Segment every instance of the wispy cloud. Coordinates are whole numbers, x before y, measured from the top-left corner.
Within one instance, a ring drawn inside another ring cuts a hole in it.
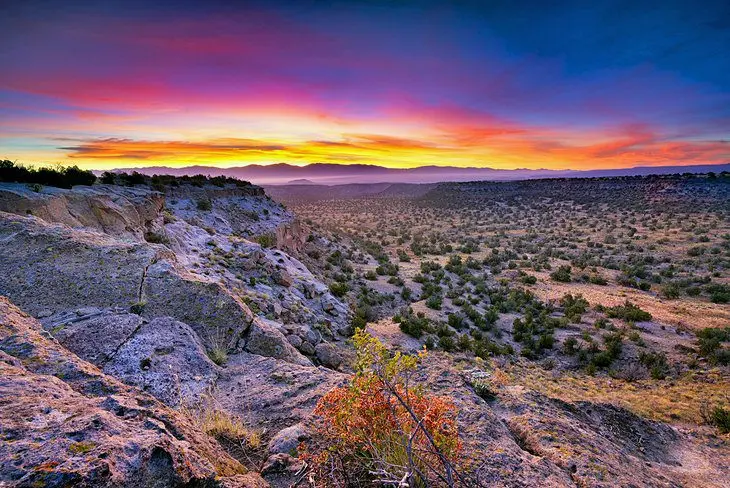
[[[365,162],[396,166],[432,164],[468,166],[578,168],[727,161],[730,130],[730,73],[727,30],[703,28],[717,16],[691,8],[692,22],[672,11],[654,10],[656,30],[640,29],[647,20],[639,13],[612,20],[612,30],[604,26],[600,2],[567,15],[515,14],[506,6],[480,9],[468,2],[454,12],[392,4],[387,8],[340,9],[238,8],[221,13],[189,6],[118,9],[111,4],[88,9],[59,8],[54,18],[45,19],[32,10],[14,16],[12,24],[1,18],[0,140],[10,153],[0,155],[38,163],[40,159],[69,160],[86,167],[110,167],[131,159],[140,164],[234,164],[281,162]],[[580,33],[580,43],[553,32]],[[668,40],[663,30],[679,33]]]

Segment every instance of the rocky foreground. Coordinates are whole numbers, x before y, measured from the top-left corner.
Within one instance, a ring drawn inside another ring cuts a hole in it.
[[[314,404],[326,391],[347,381],[351,312],[296,256],[310,236],[308,229],[256,187],[182,185],[155,191],[147,186],[97,185],[66,190],[46,188],[34,191],[21,184],[1,184],[0,189],[0,401],[0,486],[290,486],[302,465],[294,457],[298,443],[312,434],[308,427]],[[479,372],[460,370],[451,358],[434,354],[422,374],[432,390],[453,397],[459,408],[466,464],[475,472],[475,485],[493,486],[726,486],[730,463],[727,445],[705,430],[683,430],[643,419],[619,408],[585,402],[569,404],[516,388],[507,389],[498,402],[484,400],[470,385],[469,377]],[[209,436],[193,419],[201,403],[247,420],[263,437],[262,446],[253,454]]]

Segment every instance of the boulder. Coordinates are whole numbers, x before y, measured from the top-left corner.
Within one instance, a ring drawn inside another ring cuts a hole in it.
[[[329,343],[320,343],[315,348],[316,358],[325,366],[336,370],[342,363],[342,358],[333,345]]]
[[[275,358],[302,365],[311,365],[311,362],[304,357],[294,348],[280,331],[267,324],[263,320],[255,319],[248,332],[245,346],[245,350],[251,353]]]
[[[301,442],[309,439],[309,435],[306,429],[302,423],[297,423],[278,432],[268,443],[268,451],[272,454],[282,453],[291,454],[295,453],[297,448]]]

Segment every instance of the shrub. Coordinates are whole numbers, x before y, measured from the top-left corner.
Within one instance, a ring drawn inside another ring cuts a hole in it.
[[[393,485],[397,485],[402,481],[407,486],[427,486],[436,484],[442,480],[449,480],[451,485],[461,477],[455,466],[461,447],[457,429],[457,409],[449,398],[425,394],[422,388],[409,386],[424,352],[417,356],[408,356],[398,352],[392,356],[383,344],[363,331],[357,331],[353,339],[357,355],[355,375],[348,386],[333,389],[318,402],[315,413],[323,419],[316,437],[322,444],[311,443],[303,447],[302,457],[309,462],[316,486],[348,486],[348,480]]]
[[[622,305],[606,308],[605,311],[608,317],[622,319],[628,322],[640,322],[652,320],[652,316],[650,313],[643,310],[628,300]]]
[[[700,414],[703,420],[706,424],[713,425],[717,427],[721,434],[725,434],[730,433],[730,409],[729,409],[719,405],[711,408],[708,402],[703,402],[700,407]]]
[[[169,240],[165,234],[150,231],[145,233],[144,237],[146,241],[150,243],[161,244],[168,244]]]
[[[100,178],[100,182],[103,184],[115,184],[116,180],[115,174],[111,172],[107,171],[103,172]]]
[[[563,282],[569,282],[572,280],[571,273],[571,266],[567,265],[561,265],[558,269],[550,274],[550,276],[554,281]]]
[[[456,348],[456,343],[451,336],[440,336],[438,343],[438,347],[447,352],[453,352]]]
[[[589,283],[597,285],[604,286],[608,284],[608,281],[603,277],[599,275],[591,275],[589,278]]]
[[[699,350],[701,356],[707,358],[710,363],[715,364],[727,365],[730,361],[730,349],[722,348],[722,343],[730,340],[730,327],[724,328],[704,328],[697,332]]]
[[[668,283],[662,287],[662,294],[665,298],[670,299],[678,299],[680,296],[680,290],[679,286],[675,283]]]
[[[93,185],[97,178],[91,171],[82,170],[76,166],[62,167],[60,165],[55,168],[46,167],[36,168],[20,166],[9,160],[2,160],[0,163],[0,182],[10,182],[25,183],[57,187],[69,189],[76,185]]]
[[[669,373],[669,367],[665,354],[661,352],[657,353],[648,351],[642,351],[639,356],[639,361],[647,368],[648,368],[653,379],[664,379]]]
[[[331,293],[335,296],[340,298],[344,296],[348,292],[349,288],[346,283],[334,282],[329,287]]]
[[[574,323],[581,323],[582,314],[586,312],[589,304],[580,293],[574,296],[571,294],[566,294],[561,298],[560,303],[564,310],[565,316]]]
[[[141,315],[144,311],[146,304],[146,302],[142,301],[135,303],[130,307],[130,312],[134,314]]]
[[[529,275],[527,274],[523,276],[522,275],[521,282],[525,284],[532,285],[536,284],[537,280],[537,278],[533,275]]]
[[[427,300],[425,304],[427,307],[436,310],[441,310],[442,304],[442,297],[438,295],[431,295]]]
[[[399,319],[400,323],[399,325],[402,332],[414,337],[418,338],[422,336],[424,332],[432,332],[433,329],[428,318],[421,314],[416,315],[409,311],[406,311]]]
[[[272,233],[265,233],[267,234],[262,234],[256,237],[256,241],[261,247],[265,248],[269,248],[273,247],[276,243],[276,236]]]
[[[578,348],[578,340],[574,337],[567,337],[563,342],[563,352],[567,355],[573,356],[577,352]]]
[[[212,203],[210,199],[198,199],[196,202],[196,206],[197,210],[202,211],[211,211],[212,209]]]

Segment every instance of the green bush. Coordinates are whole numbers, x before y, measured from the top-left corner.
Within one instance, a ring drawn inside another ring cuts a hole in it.
[[[349,290],[348,284],[339,282],[333,282],[329,287],[331,293],[335,296],[339,298],[343,297]]]
[[[267,234],[262,234],[256,237],[256,241],[261,247],[265,248],[269,248],[273,247],[276,243],[276,236],[272,233],[265,233]]]
[[[529,275],[527,274],[521,277],[521,282],[525,284],[532,285],[536,284],[537,280],[537,278],[533,275]]]
[[[93,185],[98,178],[90,171],[82,170],[76,166],[63,167],[59,166],[55,168],[46,167],[36,168],[20,166],[9,160],[2,160],[0,163],[0,182],[7,182],[26,183],[71,189],[74,185]]]
[[[427,299],[425,304],[429,308],[436,310],[441,310],[442,304],[442,297],[438,295],[432,295]]]
[[[433,328],[429,319],[427,319],[423,313],[415,314],[409,309],[405,311],[405,312],[398,316],[396,322],[399,322],[400,330],[405,333],[413,337],[419,338],[425,333],[429,333],[433,332]]]
[[[642,351],[639,356],[639,360],[644,366],[648,368],[653,379],[664,379],[669,373],[669,367],[666,356],[663,352]]]
[[[561,282],[571,282],[572,279],[571,274],[571,266],[567,265],[561,265],[558,269],[550,274],[550,276],[554,281]]]
[[[196,208],[200,211],[211,211],[212,209],[212,204],[211,200],[206,198],[207,199],[198,199],[196,202]]]
[[[621,319],[630,322],[637,322],[652,321],[652,315],[627,300],[623,305],[605,308],[605,311],[608,317]]]
[[[680,296],[680,290],[679,286],[675,283],[668,283],[662,287],[662,294],[665,298],[670,299],[678,299]]]

